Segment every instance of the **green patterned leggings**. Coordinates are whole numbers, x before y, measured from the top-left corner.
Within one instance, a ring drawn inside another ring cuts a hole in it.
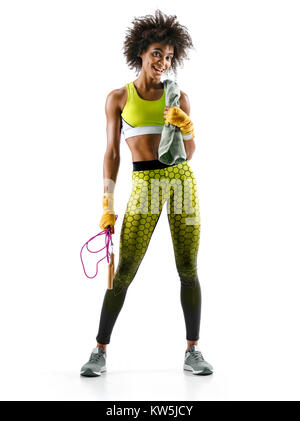
[[[134,278],[148,247],[150,239],[160,216],[163,206],[167,202],[168,219],[171,233],[176,266],[181,284],[180,298],[185,320],[187,340],[198,340],[199,336],[201,305],[201,292],[197,272],[197,258],[200,236],[200,216],[196,180],[188,160],[172,166],[167,166],[156,160],[135,163],[139,169],[132,172],[132,190],[122,224],[120,240],[119,261],[113,282],[113,290],[107,290],[104,299],[101,314],[98,333],[96,339],[98,343],[109,344],[113,327],[124,302],[128,287]]]

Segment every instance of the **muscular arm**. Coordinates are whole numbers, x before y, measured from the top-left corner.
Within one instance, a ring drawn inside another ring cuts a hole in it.
[[[189,116],[190,116],[190,107],[188,95],[181,91],[181,95],[179,100],[180,104],[180,108]],[[188,140],[184,140],[184,144],[187,157],[189,161],[192,157],[194,153],[196,147],[195,144],[194,139],[190,139]]]
[[[106,192],[113,193],[118,173],[120,161],[120,132],[121,128],[120,105],[120,94],[118,90],[112,90],[108,95],[106,100],[105,109],[107,125],[106,124],[107,140],[107,145],[103,163],[104,194]]]

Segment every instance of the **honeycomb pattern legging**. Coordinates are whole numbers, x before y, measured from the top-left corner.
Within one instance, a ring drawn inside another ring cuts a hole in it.
[[[176,266],[181,284],[180,296],[185,322],[187,340],[199,340],[201,302],[201,292],[197,272],[197,256],[200,238],[200,216],[196,181],[192,170],[187,160],[175,165],[167,166],[163,163],[164,168],[156,168],[159,161],[155,160],[152,169],[142,170],[132,170],[132,190],[123,219],[120,238],[119,261],[114,277],[112,290],[107,289],[105,294],[100,318],[99,329],[96,339],[98,343],[105,344],[109,343],[114,324],[123,305],[128,288],[135,276],[148,247],[150,239],[160,216],[164,203],[167,202],[167,211],[173,246]],[[149,161],[140,161],[143,169],[143,163],[149,163]]]

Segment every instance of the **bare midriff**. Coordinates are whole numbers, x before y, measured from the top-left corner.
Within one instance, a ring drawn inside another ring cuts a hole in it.
[[[140,135],[128,138],[126,140],[132,155],[132,162],[141,161],[158,160],[158,149],[160,141],[161,134],[143,134],[145,135]]]
[[[141,161],[158,160],[158,149],[161,137],[161,134],[144,134],[131,137],[126,139],[126,143],[127,143],[131,152],[132,158],[132,162]],[[154,95],[148,96],[146,98],[144,93],[139,93],[139,96],[146,100],[156,100],[160,98],[163,93],[163,88]],[[120,102],[120,113],[123,109],[127,100],[127,91],[126,87],[122,87],[122,98]]]

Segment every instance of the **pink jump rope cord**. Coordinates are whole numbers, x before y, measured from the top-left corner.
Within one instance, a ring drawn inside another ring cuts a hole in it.
[[[107,228],[102,231],[89,239],[82,247],[80,253],[80,257],[84,272],[87,278],[92,279],[96,277],[98,273],[98,265],[106,256],[108,264],[110,262],[109,257],[109,246],[111,245],[113,246],[111,228]],[[85,246],[89,253],[98,253],[101,251],[105,248],[106,248],[106,254],[104,257],[97,261],[96,268],[96,272],[94,276],[91,276],[87,275],[83,261],[82,257],[82,253]],[[98,250],[94,251],[90,250],[88,246],[89,242],[101,235],[105,235],[105,246]],[[118,216],[119,215],[115,215],[115,221],[117,220]]]

